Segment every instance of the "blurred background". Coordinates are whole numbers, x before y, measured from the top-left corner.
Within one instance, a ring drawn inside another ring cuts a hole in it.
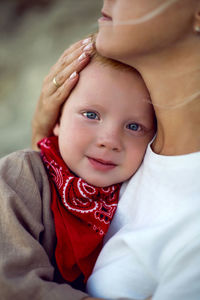
[[[69,45],[91,33],[97,31],[97,19],[99,18],[102,5],[102,0],[0,0],[0,157],[17,150],[30,147],[31,135],[31,121],[39,94],[41,89],[43,79],[48,73],[50,68],[57,60],[62,53]]]

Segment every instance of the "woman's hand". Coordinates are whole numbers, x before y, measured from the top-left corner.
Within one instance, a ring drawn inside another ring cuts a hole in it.
[[[91,38],[89,38],[82,41],[77,42],[64,52],[55,65],[51,69],[49,73],[44,80],[42,89],[37,105],[34,115],[32,123],[32,149],[38,150],[37,146],[37,142],[41,139],[52,134],[53,128],[56,122],[59,115],[61,106],[70,94],[73,88],[77,84],[79,77],[79,72],[87,65],[90,60],[90,56],[93,50],[93,44]]]

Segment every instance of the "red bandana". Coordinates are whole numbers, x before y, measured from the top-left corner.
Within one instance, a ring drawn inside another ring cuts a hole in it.
[[[64,279],[71,282],[83,274],[86,281],[91,273],[102,246],[103,238],[108,229],[117,207],[120,188],[121,185],[119,184],[104,188],[95,187],[90,185],[70,171],[60,155],[58,148],[58,141],[57,137],[53,137],[44,139],[38,143],[41,150],[41,156],[47,170],[51,186],[52,200],[51,208],[53,212],[57,239],[57,243],[55,252],[56,262],[59,270]]]

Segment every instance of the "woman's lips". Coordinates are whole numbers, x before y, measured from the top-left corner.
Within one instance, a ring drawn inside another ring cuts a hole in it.
[[[99,21],[112,21],[112,18],[107,14],[103,12],[101,12],[102,16],[103,17],[100,17]]]
[[[101,159],[88,157],[88,159],[91,165],[96,169],[102,171],[106,171],[114,169],[117,165],[114,163],[110,161],[106,161]]]

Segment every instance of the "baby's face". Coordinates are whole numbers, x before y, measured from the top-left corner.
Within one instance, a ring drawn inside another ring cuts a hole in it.
[[[154,114],[152,106],[149,102],[149,95],[142,79],[136,72],[117,70],[109,66],[104,66],[96,62],[92,62],[86,69],[82,71],[79,83],[70,96],[64,106],[60,121],[54,129],[54,134],[59,137],[59,147],[62,158],[73,172],[90,184],[95,186],[104,187],[117,183],[125,181],[133,175],[141,164],[147,145],[153,137],[155,132],[154,123]]]

